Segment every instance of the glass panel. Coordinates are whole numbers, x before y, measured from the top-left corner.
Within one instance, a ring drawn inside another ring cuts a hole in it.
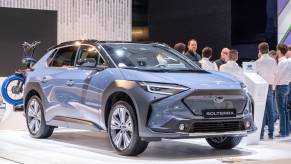
[[[60,48],[56,53],[52,62],[50,66],[57,67],[63,67],[74,66],[74,62],[75,60],[76,54],[78,47],[74,46],[72,46],[70,47]]]

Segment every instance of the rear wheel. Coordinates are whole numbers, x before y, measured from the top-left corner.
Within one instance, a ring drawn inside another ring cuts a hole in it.
[[[26,108],[26,121],[28,130],[30,134],[33,138],[47,138],[51,136],[54,130],[54,127],[46,125],[44,114],[43,106],[42,106],[40,98],[37,96],[32,96],[29,100],[27,105]]]
[[[206,140],[210,146],[211,145],[213,148],[218,149],[231,149],[238,145],[240,142],[242,138],[243,137],[214,137],[210,138],[206,138]]]
[[[109,115],[108,124],[108,130],[110,141],[114,148],[119,154],[127,156],[135,156],[141,153],[147,148],[148,142],[144,141],[141,140],[138,133],[138,127],[137,118],[132,106],[128,103],[124,101],[117,101],[112,107]]]
[[[19,75],[12,75],[8,77],[4,80],[4,81],[1,88],[1,91],[3,98],[6,102],[15,106],[23,104],[23,87],[24,81],[25,81],[23,76]]]

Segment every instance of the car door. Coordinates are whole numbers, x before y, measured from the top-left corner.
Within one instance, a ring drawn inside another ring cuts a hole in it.
[[[80,98],[78,102],[75,101],[70,104],[74,104],[75,113],[78,118],[89,122],[94,124],[96,129],[100,129],[99,124],[101,113],[101,97],[102,91],[101,87],[96,83],[103,82],[101,72],[108,66],[98,50],[95,46],[87,45],[81,45],[78,51],[76,62],[76,68],[73,73],[68,72],[66,73],[71,75],[69,81],[73,83],[73,88],[78,91]],[[94,83],[92,83],[92,79],[97,77],[101,81]]]
[[[58,49],[50,61],[48,61],[48,68],[43,72],[43,76],[41,78],[41,84],[43,89],[44,95],[46,95],[47,102],[46,105],[46,121],[61,121],[65,117],[71,117],[75,116],[74,113],[74,106],[69,102],[76,101],[80,101],[80,94],[77,94],[77,90],[72,90],[70,80],[70,76],[67,72],[73,72],[75,69],[74,65],[75,63],[75,59],[77,54],[78,46],[69,46],[63,47]]]

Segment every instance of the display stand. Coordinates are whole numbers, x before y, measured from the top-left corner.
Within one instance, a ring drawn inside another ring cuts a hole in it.
[[[2,117],[0,121],[0,130],[4,130],[2,129],[9,130],[22,130],[26,129],[26,123],[25,118],[22,111],[20,113],[18,108],[14,108],[13,105],[9,104],[5,102],[4,103],[6,104],[4,112]],[[0,89],[2,85],[2,83],[5,79],[5,77],[0,77]]]
[[[251,72],[244,72],[244,81],[247,86],[248,92],[250,93],[254,100],[254,122],[257,128],[257,132],[248,135],[246,140],[246,144],[249,145],[254,144],[258,144],[260,140],[260,136],[262,125],[265,109],[266,102],[268,89],[268,83],[261,77],[257,74],[257,73],[249,71]]]
[[[14,111],[13,106],[9,104],[6,104],[6,109],[2,119],[0,123],[0,129],[3,130],[3,129],[8,130],[22,130],[26,129],[26,123],[25,118],[23,114],[23,112]]]

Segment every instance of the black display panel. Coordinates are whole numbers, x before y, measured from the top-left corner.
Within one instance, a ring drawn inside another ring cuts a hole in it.
[[[25,41],[31,42],[36,40],[42,42],[40,46],[36,50],[35,56],[38,59],[46,52],[47,48],[56,44],[57,42],[57,11],[37,10],[26,9],[4,8],[0,8],[0,58],[0,76],[7,76],[11,74],[20,66],[23,53],[22,49],[21,44]]]
[[[220,53],[221,48],[231,46],[231,0],[162,0],[149,0],[148,5],[149,22],[150,36],[150,40],[155,41],[164,42],[172,46],[178,42],[182,42],[186,43],[190,37],[196,38],[198,41],[198,52],[201,53],[201,49],[205,46],[211,46],[214,50],[214,58],[218,58]]]

